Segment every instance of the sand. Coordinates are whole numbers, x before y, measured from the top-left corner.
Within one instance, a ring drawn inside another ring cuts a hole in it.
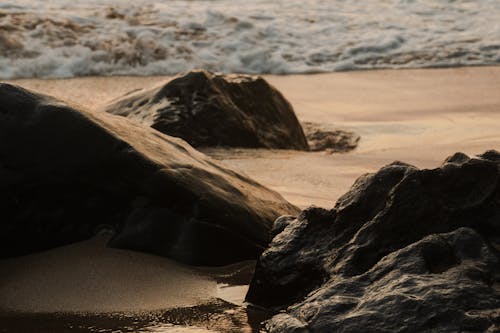
[[[255,261],[248,261],[224,267],[189,267],[165,258],[132,251],[107,248],[105,244],[110,237],[97,236],[89,240],[22,257],[0,260],[0,332],[161,332],[182,333],[234,331],[249,332],[262,320],[260,313],[253,314],[242,307]]]
[[[133,312],[151,311],[173,307],[193,306],[216,297],[217,285],[215,281],[171,260],[147,254],[104,247],[108,238],[99,236],[93,239],[50,250],[32,255],[0,261],[0,310],[5,311],[38,312]]]
[[[247,174],[262,183],[278,191],[291,202],[301,207],[312,205],[332,207],[337,198],[348,190],[356,178],[365,173],[375,171],[382,166],[395,160],[401,160],[421,167],[430,168],[438,166],[446,157],[459,150],[472,155],[481,153],[488,149],[500,149],[500,67],[466,67],[464,68],[366,71],[307,75],[275,76],[266,74],[265,78],[278,88],[292,102],[299,120],[317,123],[326,128],[352,130],[361,136],[360,144],[354,152],[340,154],[310,153],[305,152],[228,149],[206,149],[204,152],[222,161],[229,166]],[[10,81],[25,87],[68,99],[86,107],[99,108],[111,100],[127,92],[161,83],[169,77],[86,77],[66,80],[41,80],[33,79]]]

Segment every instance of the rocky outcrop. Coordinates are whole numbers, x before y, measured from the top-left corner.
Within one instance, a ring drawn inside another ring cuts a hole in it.
[[[308,144],[301,127],[290,104],[281,93],[262,78],[245,75],[225,75],[200,70],[190,72],[156,88],[131,93],[108,105],[104,110],[110,113],[126,117],[132,120],[154,128],[166,134],[182,138],[195,147],[229,146],[234,147],[308,150]]]
[[[376,173],[359,178],[348,193],[340,198],[333,209],[309,208],[295,218],[288,216],[278,218],[272,232],[274,237],[270,245],[260,258],[247,297],[247,301],[269,308],[282,310],[265,324],[270,332],[363,332],[368,330],[372,332],[441,332],[498,331],[500,327],[500,152],[489,151],[475,159],[459,153],[447,159],[441,167],[430,170],[420,170],[410,165],[398,162],[388,165]]]
[[[0,84],[0,223],[2,230],[0,237],[0,257],[4,258],[42,250],[88,238],[102,230],[113,230],[116,234],[110,242],[110,246],[143,251],[169,257],[185,263],[204,265],[219,265],[257,257],[268,242],[268,233],[273,220],[279,215],[297,212],[296,208],[284,200],[280,195],[237,173],[225,168],[192,148],[183,141],[133,123],[122,117],[88,111],[70,106],[60,101],[7,84]]]

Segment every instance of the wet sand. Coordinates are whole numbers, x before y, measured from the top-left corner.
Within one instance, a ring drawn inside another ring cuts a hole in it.
[[[300,121],[314,122],[327,129],[344,129],[354,131],[362,137],[356,151],[342,154],[312,153],[289,151],[245,150],[237,149],[205,149],[204,152],[222,161],[229,166],[245,173],[262,183],[278,191],[291,202],[301,207],[312,205],[331,207],[339,196],[346,192],[357,177],[367,172],[371,172],[397,159],[421,167],[430,168],[438,166],[446,157],[457,151],[478,155],[488,149],[500,149],[500,67],[467,67],[465,68],[364,71],[310,75],[264,76],[290,100]],[[10,81],[25,87],[68,99],[87,107],[100,108],[111,100],[129,91],[155,85],[167,81],[169,77],[86,77],[66,80],[41,80],[33,79]]]
[[[109,237],[99,235],[93,239],[22,257],[0,260],[0,332],[174,332],[249,331],[258,326],[264,313],[242,307],[255,262],[249,261],[223,267],[214,268],[191,267],[177,263],[169,259],[142,253],[105,247]]]
[[[192,306],[216,297],[217,289],[215,281],[171,260],[151,255],[105,247],[109,237],[97,237],[93,239],[65,246],[32,255],[0,261],[0,309],[10,311],[45,312],[121,312],[134,311],[139,312],[163,309],[166,303],[173,307]]]

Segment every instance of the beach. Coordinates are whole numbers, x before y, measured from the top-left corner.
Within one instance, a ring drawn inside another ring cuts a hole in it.
[[[479,154],[487,150],[500,148],[500,67],[467,67],[463,68],[437,69],[381,70],[308,75],[264,75],[265,79],[281,91],[293,106],[300,122],[308,123],[325,130],[341,129],[354,132],[361,137],[357,149],[346,153],[308,152],[302,151],[229,148],[202,148],[201,151],[232,169],[243,173],[283,195],[285,199],[303,209],[312,205],[331,209],[338,198],[348,191],[357,178],[396,160],[407,162],[421,168],[436,168],[448,156],[458,151],[471,155]],[[221,276],[237,275],[241,265],[217,269],[188,267],[164,258],[122,250],[104,248],[105,238],[99,236],[92,240],[23,257],[2,260],[2,301],[4,332],[36,332],[41,328],[61,332],[72,330],[89,331],[156,331],[161,332],[256,331],[265,315],[261,313],[256,315],[242,306],[249,283],[254,262],[246,264],[246,274],[226,282]],[[20,79],[7,82],[62,99],[85,108],[101,110],[110,102],[128,92],[161,84],[172,78],[164,76],[146,77],[84,77],[68,79]]]
[[[373,332],[483,331],[500,331],[500,23],[500,2],[489,0],[408,1],[296,0],[189,0],[155,1],[89,0],[5,0],[0,6],[0,245],[0,333],[38,332],[185,332],[360,332],[369,327]]]
[[[281,194],[292,203],[302,208],[312,205],[330,208],[341,195],[345,193],[359,176],[377,170],[381,167],[396,160],[403,161],[421,168],[437,168],[446,157],[458,151],[471,155],[480,154],[487,149],[500,149],[500,67],[464,67],[459,68],[357,71],[310,75],[262,76],[283,93],[293,106],[299,121],[313,123],[324,129],[341,129],[353,131],[362,138],[354,151],[346,153],[305,152],[282,150],[212,148],[201,150],[234,169],[244,173]],[[48,94],[93,109],[100,109],[114,99],[133,90],[151,87],[168,81],[171,77],[154,76],[150,77],[84,77],[68,79],[24,79],[7,81],[26,88]]]

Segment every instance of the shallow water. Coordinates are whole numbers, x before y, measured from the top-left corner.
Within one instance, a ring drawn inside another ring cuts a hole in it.
[[[303,73],[361,69],[477,65],[500,64],[500,2],[493,0],[438,0],[434,1],[392,0],[355,1],[351,0],[279,0],[275,1],[259,0],[246,1],[223,0],[201,1],[174,0],[160,2],[148,0],[138,0],[131,3],[119,0],[85,0],[81,1],[65,0],[40,1],[30,0],[5,0],[0,5],[0,78],[35,77],[69,77],[89,75],[169,75],[199,67],[217,71],[255,73]]]
[[[219,300],[215,300],[211,302],[197,306],[184,308],[177,308],[161,311],[138,313],[0,313],[0,333],[28,333],[51,332],[57,333],[76,332],[122,333],[134,332],[149,333],[194,333],[217,332],[221,333],[244,332],[261,332],[261,323],[268,315],[258,310],[249,309]]]
[[[265,319],[266,313],[244,305],[244,298],[254,269],[255,261],[247,261],[224,267],[194,267],[183,265],[162,257],[131,251],[106,248],[107,237],[98,236],[93,239],[22,257],[0,260],[0,333],[39,332],[166,332],[170,333],[219,332],[259,332],[260,322]]]

